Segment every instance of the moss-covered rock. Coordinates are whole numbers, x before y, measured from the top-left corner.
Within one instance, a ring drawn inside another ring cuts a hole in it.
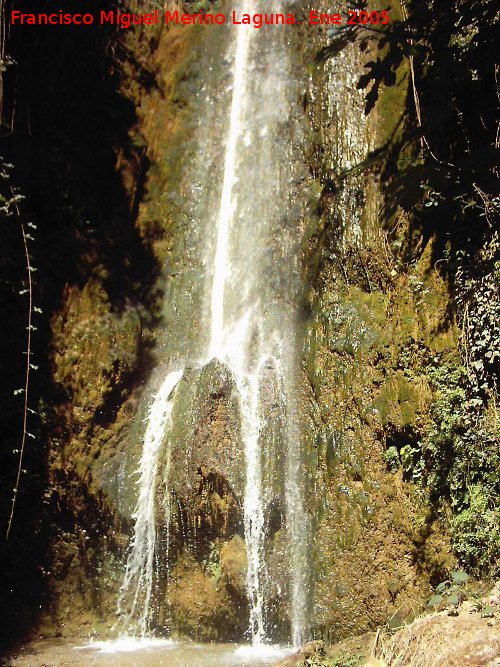
[[[187,554],[179,559],[172,573],[168,595],[171,622],[178,633],[200,641],[230,641],[243,635],[248,622],[246,606],[232,588],[225,585],[221,580],[221,571],[212,564],[204,567]]]

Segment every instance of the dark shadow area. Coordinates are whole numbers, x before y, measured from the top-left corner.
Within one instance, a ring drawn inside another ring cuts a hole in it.
[[[492,226],[492,217],[499,214],[496,199],[500,191],[498,168],[500,152],[497,139],[498,107],[495,67],[491,54],[500,33],[496,3],[465,0],[451,10],[448,2],[443,0],[433,3],[409,2],[407,20],[393,20],[378,32],[362,26],[352,32],[345,30],[330,31],[330,43],[317,54],[317,63],[333,58],[353,40],[366,55],[365,73],[360,76],[356,87],[364,91],[367,113],[378,103],[384,112],[383,89],[400,86],[400,79],[408,77],[408,87],[402,100],[403,115],[385,144],[347,172],[336,176],[340,180],[356,172],[371,170],[380,177],[385,197],[381,216],[391,230],[398,211],[403,210],[411,216],[412,226],[401,250],[403,261],[408,264],[415,260],[430,238],[434,238],[433,262],[442,261],[445,250],[451,256],[463,250],[475,258]],[[457,266],[443,261],[439,268],[451,282]]]
[[[123,96],[123,79],[135,79],[139,97],[158,85],[152,58],[140,57],[152,53],[154,39],[143,33],[134,51],[124,43],[125,32],[111,26],[101,26],[97,21],[91,26],[7,26],[6,52],[12,60],[3,75],[3,114],[0,138],[0,155],[9,166],[0,183],[2,199],[18,192],[24,196],[1,221],[0,278],[1,325],[0,367],[2,372],[0,425],[2,438],[0,453],[0,565],[2,572],[0,587],[0,648],[11,646],[27,635],[36,624],[44,602],[50,540],[55,526],[68,531],[68,514],[47,501],[50,481],[48,477],[49,437],[54,441],[53,408],[68,399],[53,382],[50,353],[52,315],[60,310],[66,286],[83,286],[91,277],[103,285],[112,310],[118,312],[141,303],[145,313],[154,313],[156,282],[160,269],[150,247],[143,241],[135,225],[139,203],[144,194],[149,165],[144,143],[137,139],[135,101]],[[32,356],[26,448],[12,529],[9,540],[5,536],[22,435],[24,395],[22,391],[26,369],[27,272],[21,225],[34,238],[28,242],[33,270],[33,302],[37,309],[33,319]],[[108,0],[90,4],[81,0],[12,1],[3,7],[8,21],[12,8],[27,12],[98,12],[113,6]],[[118,390],[107,399],[103,421],[110,421],[123,394]],[[143,348],[140,355],[143,374],[150,364],[150,349]],[[141,378],[134,375],[129,384],[138,383]]]

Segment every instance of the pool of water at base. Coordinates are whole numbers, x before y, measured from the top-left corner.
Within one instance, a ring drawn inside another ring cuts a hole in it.
[[[10,667],[84,667],[90,666],[103,667],[271,667],[293,653],[293,649],[267,645],[256,646],[229,644],[201,644],[169,640],[152,639],[121,638],[117,640],[80,643],[67,639],[42,640],[34,642],[14,653],[3,665]]]

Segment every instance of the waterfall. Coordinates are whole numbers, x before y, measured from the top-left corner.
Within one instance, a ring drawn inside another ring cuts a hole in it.
[[[233,198],[233,190],[237,177],[236,162],[237,142],[241,141],[242,129],[242,114],[244,107],[248,69],[248,50],[252,32],[245,29],[237,31],[236,50],[233,69],[233,90],[224,162],[223,182],[218,219],[216,249],[214,260],[214,274],[210,305],[211,323],[211,332],[208,357],[217,356],[221,353],[224,334],[224,300],[225,286],[228,275],[228,269],[229,233],[235,210]]]
[[[161,386],[152,401],[147,419],[147,426],[144,437],[144,444],[138,472],[139,476],[138,480],[139,494],[136,509],[133,515],[135,522],[134,533],[118,604],[118,614],[122,621],[122,628],[129,630],[131,622],[134,630],[142,636],[146,635],[149,629],[151,599],[153,591],[154,563],[156,535],[155,518],[155,484],[159,452],[164,443],[169,450],[170,444],[168,436],[172,413],[173,401],[173,392],[182,375],[182,370],[177,370],[167,374]],[[138,621],[134,618],[138,610]]]
[[[294,287],[297,280],[296,259],[288,219],[288,189],[293,177],[287,128],[290,118],[290,70],[286,42],[276,26],[261,30],[243,25],[232,27],[227,60],[231,65],[231,78],[228,90],[230,104],[220,105],[220,113],[226,113],[221,182],[215,215],[202,211],[210,240],[206,252],[205,325],[200,332],[202,354],[186,361],[202,367],[216,359],[227,367],[233,379],[239,407],[241,443],[244,452],[245,478],[243,505],[244,534],[247,552],[247,596],[250,608],[249,631],[253,646],[268,643],[272,634],[266,614],[270,574],[266,560],[266,527],[269,499],[264,483],[265,434],[270,424],[265,405],[270,381],[278,388],[281,406],[281,437],[284,454],[284,511],[288,543],[289,605],[292,644],[298,645],[306,639],[307,555],[308,527],[303,504],[303,464],[294,375],[298,375],[295,334]],[[135,515],[135,528],[120,597],[119,611],[125,626],[146,635],[149,629],[155,564],[155,478],[160,447],[171,448],[170,435],[175,388],[183,373],[182,369],[168,373],[159,391],[153,397],[148,416],[138,474],[139,494]],[[265,11],[280,11],[279,1],[265,7]],[[259,11],[259,6],[245,7],[243,2],[237,11]],[[135,626],[130,623],[137,615],[140,619]]]

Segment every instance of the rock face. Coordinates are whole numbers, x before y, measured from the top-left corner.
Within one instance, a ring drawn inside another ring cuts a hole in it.
[[[405,94],[404,76],[396,97],[381,97],[377,111],[365,117],[363,97],[355,88],[360,66],[358,49],[353,44],[319,73],[309,94],[311,123],[321,137],[321,148],[312,163],[318,176],[318,203],[306,220],[303,248],[304,283],[306,288],[303,401],[310,420],[304,430],[310,485],[308,508],[315,517],[313,606],[312,621],[315,636],[335,640],[361,634],[387,622],[396,626],[412,612],[413,600],[421,600],[429,590],[429,577],[438,576],[454,563],[444,524],[431,515],[426,500],[411,484],[398,463],[391,469],[386,452],[393,444],[403,457],[406,445],[410,451],[427,420],[433,393],[423,359],[432,355],[452,355],[457,343],[457,330],[445,314],[449,298],[445,283],[431,264],[432,242],[424,249],[409,276],[403,268],[397,250],[388,248],[383,216],[376,211],[380,204],[377,181],[371,173],[348,172],[372,150],[385,143]]]
[[[215,360],[200,370],[187,371],[177,391],[174,412],[174,429],[172,436],[173,443],[171,472],[169,485],[180,502],[187,503],[189,498],[198,493],[199,481],[210,479],[214,489],[217,488],[221,496],[230,495],[241,500],[243,494],[245,478],[243,455],[239,430],[239,410],[235,385],[229,369]]]
[[[242,500],[244,489],[244,464],[239,431],[238,407],[233,380],[227,368],[218,362],[214,361],[201,369],[187,369],[177,388],[172,417],[173,422],[171,459],[167,469],[160,458],[157,496],[159,509],[169,503],[169,513],[162,518],[160,509],[157,515],[158,525],[162,527],[163,541],[169,543],[169,563],[164,563],[165,571],[172,570],[165,584],[164,613],[169,625],[179,632],[195,639],[212,640],[235,640],[245,632],[248,619],[244,580],[245,557],[243,532]],[[168,497],[162,499],[162,488]]]

